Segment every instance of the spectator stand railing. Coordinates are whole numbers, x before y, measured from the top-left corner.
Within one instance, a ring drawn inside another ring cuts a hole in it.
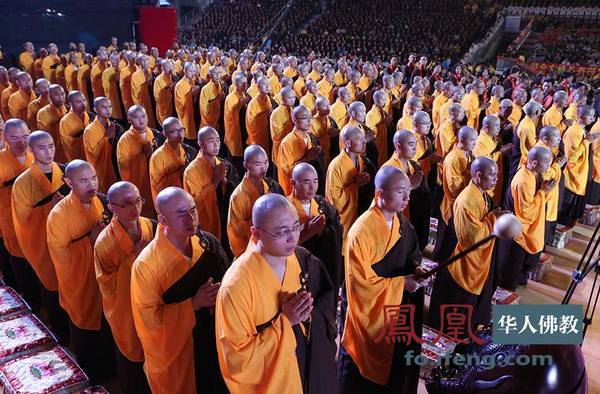
[[[472,64],[485,57],[490,48],[499,40],[504,30],[505,22],[506,20],[504,16],[498,15],[496,22],[481,41],[474,43],[462,59],[461,62],[465,64]]]

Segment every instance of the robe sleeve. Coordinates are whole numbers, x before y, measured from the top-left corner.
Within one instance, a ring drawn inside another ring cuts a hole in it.
[[[444,165],[444,169],[443,173],[444,175],[444,179],[451,194],[453,198],[456,198],[465,186],[463,182],[464,178],[458,165],[458,160],[452,160],[448,165]]]

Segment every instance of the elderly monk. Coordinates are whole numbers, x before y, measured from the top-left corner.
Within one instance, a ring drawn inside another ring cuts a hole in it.
[[[523,233],[515,238],[511,243],[507,256],[501,265],[500,286],[506,289],[515,290],[518,285],[527,285],[527,270],[539,264],[539,258],[545,243],[545,216],[547,196],[556,185],[556,179],[543,180],[542,176],[549,168],[553,160],[552,152],[543,146],[534,146],[529,150],[526,163],[517,172],[511,182],[510,189],[507,193],[507,207],[514,212],[521,223],[523,228]]]
[[[364,133],[357,127],[347,125],[342,129],[341,136],[343,147],[339,155],[332,160],[327,170],[326,178],[325,195],[327,199],[336,209],[340,215],[340,221],[344,228],[343,239],[346,240],[346,236],[351,226],[359,215],[366,210],[372,200],[373,195],[372,180],[374,173],[373,167],[363,156],[366,144]]]
[[[148,125],[152,128],[156,128],[156,122],[154,114],[154,106],[151,97],[151,92],[153,79],[152,70],[150,70],[148,63],[148,57],[145,55],[138,55],[137,60],[139,67],[131,76],[131,95],[133,104],[143,106],[148,117]]]
[[[504,95],[504,87],[501,85],[494,85],[491,90],[491,96],[488,107],[487,106],[485,114],[488,115],[497,115],[500,108],[500,103]]]
[[[200,129],[198,133],[198,145],[202,147],[200,151],[183,173],[183,187],[194,199],[199,215],[199,228],[212,234],[220,240],[229,255],[229,240],[227,236],[226,217],[229,206],[230,197],[240,181],[237,171],[230,162],[218,156],[221,142],[218,133],[214,128],[207,126]]]
[[[21,292],[29,303],[36,309],[39,301],[39,291],[35,274],[27,261],[18,241],[11,212],[11,194],[13,186],[18,176],[27,170],[33,162],[34,158],[32,154],[28,149],[28,142],[29,130],[25,122],[20,119],[8,119],[4,125],[3,139],[6,147],[0,151],[0,195],[0,228],[5,248],[8,252],[8,262],[11,266],[5,268],[14,272],[16,289]],[[3,260],[3,266],[7,265]]]
[[[177,116],[181,121],[185,130],[185,142],[196,148],[198,146],[194,146],[196,137],[196,127],[194,111],[194,99],[200,90],[200,87],[196,85],[195,80],[197,72],[197,67],[195,63],[190,62],[186,62],[184,66],[184,77],[175,85],[175,107],[177,114]]]
[[[303,105],[300,105],[292,111],[292,117],[294,128],[282,141],[280,146],[277,165],[279,182],[283,189],[285,194],[288,195],[292,192],[291,177],[291,173],[293,168],[297,163],[302,162],[310,163],[315,167],[321,178],[319,184],[318,193],[323,195],[325,169],[322,151],[317,138],[309,132],[312,117],[309,109]]]
[[[161,124],[169,117],[173,116],[173,92],[177,83],[173,79],[173,71],[174,65],[171,60],[164,60],[161,66],[162,71],[154,81],[153,90],[154,99],[156,103],[156,116],[159,123]]]
[[[323,151],[323,157],[325,168],[329,165],[331,158],[339,153],[339,144],[338,140],[339,136],[339,129],[337,124],[334,119],[330,116],[331,110],[331,106],[328,100],[323,97],[319,97],[315,103],[316,113],[311,120],[310,133],[315,136],[316,136]]]
[[[272,161],[276,167],[279,167],[279,147],[283,139],[293,130],[294,126],[292,119],[292,111],[296,98],[293,89],[288,87],[281,89],[281,104],[271,113],[270,120],[270,133],[272,144]],[[274,168],[274,172],[279,168]],[[279,180],[280,184],[282,181],[280,178]]]
[[[564,170],[564,186],[565,184],[564,197],[559,212],[558,222],[568,226],[574,226],[577,220],[582,217],[585,207],[585,194],[589,176],[590,156],[590,145],[600,137],[600,132],[587,133],[586,128],[593,123],[595,118],[595,112],[593,107],[586,105],[581,105],[577,111],[577,119],[565,132],[563,136],[564,149],[564,153],[567,158],[567,164]]]
[[[115,353],[119,386],[124,393],[149,393],[150,391],[143,369],[144,354],[133,321],[130,286],[132,267],[135,259],[154,237],[156,222],[140,216],[142,206],[145,202],[136,186],[128,182],[123,181],[113,184],[108,191],[108,207],[113,214],[112,220],[99,235],[94,246],[94,260],[96,275],[102,299],[104,314],[109,324],[117,346]]]
[[[104,195],[98,195],[97,177],[94,168],[88,163],[79,159],[71,161],[66,167],[64,177],[66,184],[71,188],[71,192],[54,206],[48,216],[46,227],[49,252],[56,271],[58,283],[60,304],[68,314],[70,319],[70,333],[72,349],[79,363],[93,381],[103,378],[108,378],[113,374],[114,346],[106,322],[102,317],[102,304],[94,269],[93,246],[99,234],[105,227],[106,203]]]
[[[52,136],[55,143],[56,151],[55,160],[60,163],[66,163],[66,156],[61,141],[59,129],[60,120],[66,115],[67,111],[65,104],[65,92],[61,85],[54,84],[49,86],[49,92],[50,104],[40,109],[37,115],[37,129],[49,132]]]
[[[119,86],[121,94],[121,97],[124,108],[127,110],[134,105],[132,94],[132,87],[131,82],[132,76],[137,70],[136,64],[136,60],[137,56],[135,52],[126,52],[125,57],[126,62],[127,62],[126,66],[121,68],[119,75]]]
[[[473,88],[469,94],[465,95],[461,103],[465,109],[467,121],[467,125],[476,129],[479,129],[479,120],[481,112],[487,108],[489,104],[488,102],[481,102],[485,91],[485,86],[484,82],[478,79],[473,82]]]
[[[455,85],[450,81],[443,82],[442,93],[437,96],[433,101],[432,106],[432,119],[434,130],[437,130],[441,124],[440,110],[443,105],[450,99],[452,89]]]
[[[338,98],[331,106],[331,116],[337,125],[340,130],[345,126],[348,121],[348,114],[347,110],[351,99],[349,91],[346,87],[341,87],[337,93]]]
[[[110,66],[105,69],[102,74],[102,82],[103,90],[105,93],[105,97],[111,102],[112,110],[112,118],[118,120],[124,120],[124,111],[122,107],[122,103],[121,94],[119,86],[119,75],[120,71],[119,64],[119,58],[118,54],[114,53],[110,55]]]
[[[116,157],[116,149],[118,138],[117,129],[121,130],[111,118],[112,110],[111,101],[105,97],[99,97],[94,100],[94,110],[96,114],[96,119],[85,128],[83,136],[83,143],[86,160],[95,168],[98,178],[98,187],[101,192],[107,191],[111,184],[115,182],[120,177],[117,172],[118,167]]]
[[[182,179],[184,171],[188,165],[198,154],[198,150],[186,144],[182,143],[184,136],[184,129],[180,121],[174,117],[169,117],[162,123],[162,134],[165,138],[165,142],[151,155],[149,162],[149,170],[152,201],[155,202],[158,194],[161,190],[171,186],[182,187]]]
[[[36,95],[33,91],[33,84],[31,76],[26,72],[19,72],[16,79],[18,88],[18,90],[9,97],[8,105],[10,117],[17,118],[27,121],[27,110],[29,103],[36,99]]]
[[[443,261],[449,258],[455,247],[457,241],[453,221],[454,203],[457,197],[468,184],[470,180],[469,168],[474,158],[472,151],[476,144],[477,134],[476,130],[468,126],[464,126],[458,131],[457,143],[444,159],[443,164],[443,180],[442,184],[444,193],[440,208],[441,215],[438,221],[438,230],[434,252],[435,259],[439,261]]]
[[[3,89],[0,95],[0,113],[2,116],[2,118],[7,120],[11,117],[9,108],[8,103],[10,96],[18,91],[17,75],[21,72],[18,68],[12,67],[8,70],[7,74],[9,83],[7,87]]]
[[[412,130],[412,119],[414,115],[417,111],[421,111],[423,107],[422,101],[419,97],[413,96],[408,98],[406,102],[406,112],[398,121],[396,125],[396,130],[406,129],[407,130]]]
[[[438,330],[442,329],[447,324],[445,316],[441,316],[441,309],[444,304],[455,304],[472,306],[471,328],[465,323],[462,327],[461,337],[466,337],[469,329],[474,329],[480,324],[488,324],[491,320],[491,310],[492,296],[497,285],[496,280],[496,263],[494,255],[495,239],[492,240],[448,266],[443,268],[436,274],[431,301],[429,322],[430,326]],[[487,191],[493,190],[497,181],[498,167],[494,161],[487,157],[478,157],[470,165],[470,182],[458,196],[454,204],[453,217],[456,234],[458,241],[453,254],[458,254],[480,240],[492,234],[497,216],[501,214],[500,209],[494,209],[492,199]]]
[[[222,126],[221,121],[222,117],[221,106],[225,99],[225,91],[223,90],[220,72],[220,68],[216,66],[211,66],[208,71],[208,81],[202,88],[200,93],[199,104],[201,120],[200,127],[210,126],[217,130],[222,130]]]
[[[64,166],[54,162],[54,143],[49,133],[42,131],[35,131],[29,135],[28,144],[34,160],[30,167],[17,178],[12,188],[12,215],[15,233],[20,247],[25,257],[32,267],[39,280],[40,286],[41,302],[45,309],[53,331],[57,334],[62,343],[66,344],[68,340],[68,321],[66,313],[59,305],[58,284],[55,269],[49,254],[46,236],[46,223],[49,212],[60,200],[69,193],[69,188],[63,181]]]
[[[372,100],[374,104],[367,114],[366,117],[366,126],[375,133],[375,144],[378,155],[378,161],[377,165],[381,167],[386,160],[388,149],[387,145],[388,133],[388,129],[392,121],[392,116],[385,111],[385,107],[388,97],[383,91],[378,90],[373,93]]]
[[[119,170],[122,179],[130,182],[136,185],[140,190],[141,195],[149,202],[152,197],[150,186],[149,167],[149,161],[152,154],[164,142],[164,137],[148,127],[148,117],[143,107],[139,105],[133,105],[128,112],[128,120],[132,127],[124,133],[117,143],[117,158]],[[142,209],[142,215],[152,218],[155,217],[152,204],[149,204]]]
[[[301,231],[303,227],[295,210],[285,197],[273,194],[267,194],[256,201],[252,210],[252,225],[251,229],[253,241],[226,274],[217,297],[216,316],[216,333],[220,367],[229,391],[236,393],[257,392],[316,393],[335,392],[337,388],[335,368],[335,356],[336,348],[333,331],[334,311],[332,286],[323,264],[303,248],[297,246]]]
[[[268,157],[264,149],[258,145],[250,145],[244,152],[244,167],[247,171],[240,183],[235,189],[230,198],[227,220],[227,233],[232,254],[236,257],[240,256],[246,249],[251,235],[250,228],[252,224],[251,218],[252,214],[252,208],[256,200],[262,195],[268,193],[274,193],[283,194],[281,187],[274,181],[266,177],[269,166],[269,162]]]
[[[563,110],[567,107],[568,103],[568,95],[563,91],[556,91],[553,96],[553,103],[551,107],[545,112],[542,118],[542,126],[552,126],[558,128],[562,136],[567,128],[571,126],[574,120],[570,119],[565,119],[563,115]]]
[[[198,214],[192,197],[180,188],[170,187],[158,193],[157,200],[159,227],[155,237],[136,258],[131,273],[131,295],[133,319],[144,353],[144,369],[153,393],[191,393],[202,392],[219,393],[226,392],[222,378],[218,372],[215,344],[213,308],[222,277],[229,264],[219,253],[220,245],[209,233],[197,232]]]
[[[246,93],[247,83],[247,79],[244,73],[240,73],[233,78],[232,87],[235,89],[226,97],[224,105],[224,142],[231,155],[231,161],[240,173],[243,169],[243,148],[246,143],[248,135],[246,129],[245,116],[247,105],[251,98]]]
[[[543,108],[540,104],[534,101],[530,101],[523,108],[525,116],[519,123],[513,135],[513,148],[510,154],[510,159],[509,182],[516,173],[522,162],[525,162],[527,157],[528,151],[536,144],[538,126],[541,116]]]
[[[415,233],[408,220],[400,214],[407,207],[411,188],[408,177],[399,169],[391,166],[383,166],[375,177],[375,198],[371,207],[356,220],[349,233],[345,249],[345,289],[342,293],[343,304],[347,304],[347,313],[343,330],[338,365],[341,389],[344,393],[390,392],[417,392],[419,366],[406,362],[405,355],[406,351],[420,352],[420,345],[415,340],[408,346],[398,342],[382,340],[388,329],[385,324],[386,306],[409,305],[415,309],[413,323],[416,336],[420,337],[422,331],[423,291],[417,291],[429,281],[417,279],[415,273],[424,272],[419,266],[421,258]]]
[[[247,143],[249,145],[253,144],[260,145],[265,151],[270,152],[269,133],[269,124],[270,116],[273,110],[271,100],[269,96],[270,91],[268,78],[262,77],[257,80],[258,95],[250,101],[247,108],[245,121],[248,134]]]
[[[81,92],[74,90],[69,93],[68,98],[70,109],[68,113],[60,120],[59,127],[61,142],[67,162],[76,159],[84,159],[85,157],[83,142],[83,136],[85,128],[90,124],[90,116],[86,111],[87,103],[85,97]]]
[[[48,80],[41,78],[35,81],[34,88],[36,93],[38,97],[29,103],[27,107],[27,119],[26,121],[30,129],[37,129],[37,114],[39,110],[50,103],[49,94],[49,88],[50,84]]]
[[[517,88],[512,92],[513,107],[510,115],[508,118],[514,129],[516,129],[520,122],[523,115],[523,111],[522,107],[524,106],[527,101],[527,91],[521,88]]]

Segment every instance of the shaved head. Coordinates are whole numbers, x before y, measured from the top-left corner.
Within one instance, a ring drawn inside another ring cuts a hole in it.
[[[111,185],[107,193],[108,198],[110,202],[121,202],[122,196],[128,193],[135,193],[139,194],[139,190],[133,183],[126,181],[119,181]]]
[[[408,105],[413,107],[422,108],[422,101],[419,97],[413,96],[411,96],[407,101],[407,103]]]
[[[17,118],[12,118],[7,120],[4,124],[4,134],[10,134],[15,130],[19,130],[23,128],[28,129],[26,122],[21,119]]]
[[[300,163],[296,165],[295,165],[292,171],[291,178],[297,181],[298,181],[298,179],[306,174],[314,175],[317,176],[317,173],[315,169],[311,164],[307,163]]]
[[[459,141],[471,138],[477,138],[477,131],[473,128],[469,126],[464,126],[459,129],[457,136],[457,138]]]
[[[53,141],[53,139],[52,135],[45,131],[38,130],[31,133],[28,138],[28,144],[29,148],[33,149],[39,142],[49,140]]]
[[[497,124],[498,125],[500,124],[500,120],[497,116],[493,115],[486,115],[483,120],[482,123],[482,127],[487,128],[491,127]]]
[[[353,101],[348,107],[348,112],[355,112],[361,110],[361,109],[366,110],[366,106],[362,102],[358,101]]]
[[[392,166],[384,166],[380,168],[375,177],[375,189],[386,190],[392,185],[403,180],[408,180],[407,176],[404,172],[397,168]]]
[[[540,146],[534,146],[528,153],[527,157],[528,161],[551,161],[552,159],[552,154],[550,150],[544,147]]]
[[[146,112],[144,107],[140,105],[134,105],[130,107],[127,112],[127,116],[130,117],[134,116],[135,114],[139,112],[143,112],[145,114]]]
[[[77,177],[78,174],[83,170],[94,170],[93,166],[89,163],[83,160],[75,159],[68,163],[65,169],[64,173],[64,177],[72,180]]]
[[[266,158],[267,154],[266,151],[259,145],[250,145],[245,149],[244,154],[244,162],[248,162],[252,160],[264,155]]]
[[[174,117],[168,117],[163,121],[162,125],[163,131],[169,128],[174,125],[178,125],[180,122],[178,118]]]
[[[424,123],[430,123],[431,121],[430,117],[428,113],[424,111],[417,111],[413,116],[413,122]]]
[[[75,91],[70,91],[68,95],[68,102],[71,103],[78,98],[83,97],[83,93],[79,92],[81,91],[73,90]]]
[[[182,189],[177,187],[168,187],[159,192],[156,198],[156,205],[159,215],[168,215],[172,213],[172,211],[176,209],[176,203],[182,201],[189,201],[194,204],[193,198],[189,193]]]
[[[292,116],[293,118],[297,118],[304,115],[306,116],[310,116],[311,114],[310,110],[305,106],[304,105],[300,105],[296,107],[295,107],[293,111],[292,112]]]
[[[555,138],[556,136],[560,137],[560,131],[557,127],[551,126],[544,126],[539,132],[539,137],[540,139],[545,138]]]
[[[211,136],[217,135],[218,137],[218,132],[214,128],[209,126],[205,126],[205,127],[200,128],[197,134],[197,137],[198,141],[202,141],[207,138]]]
[[[491,159],[485,156],[481,156],[474,159],[470,166],[471,176],[474,177],[477,172],[481,172],[486,173],[497,167],[496,163]]]
[[[526,115],[530,117],[535,117],[541,115],[542,109],[542,105],[535,101],[530,101],[525,105],[523,109]]]
[[[500,107],[504,108],[508,107],[512,107],[513,105],[513,104],[512,100],[508,99],[503,99],[500,103]]]
[[[277,218],[281,215],[281,211],[287,211],[296,213],[287,198],[281,195],[273,193],[268,193],[258,198],[254,204],[252,210],[252,223],[254,227],[263,227],[267,223],[273,220],[273,218]]]
[[[408,142],[411,138],[415,140],[415,138],[414,134],[410,131],[405,129],[397,130],[393,137],[393,144],[404,144]]]
[[[347,141],[352,139],[356,136],[363,133],[361,129],[355,126],[347,125],[345,126],[344,126],[340,134],[341,137],[343,141]]]

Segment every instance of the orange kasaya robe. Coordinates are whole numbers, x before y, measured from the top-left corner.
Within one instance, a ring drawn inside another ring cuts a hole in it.
[[[589,142],[585,137],[586,133],[584,128],[579,124],[575,122],[565,132],[563,139],[565,156],[567,157],[567,164],[563,171],[565,179],[565,188],[578,195],[584,196],[585,194],[588,178],[589,164]]]
[[[494,138],[485,132],[481,131],[477,139],[473,151],[473,155],[476,157],[484,156],[489,158],[495,162],[498,169],[497,182],[495,188],[486,192],[493,198],[494,206],[500,206],[501,203],[504,174],[503,155],[498,149],[500,142],[497,138]]]
[[[282,141],[292,130],[294,127],[291,114],[292,108],[280,104],[271,114],[270,119],[270,135],[272,143],[272,161],[277,166],[279,166],[279,148]]]
[[[321,117],[318,113],[312,118],[310,130],[310,133],[317,137],[319,144],[323,150],[325,169],[328,166],[331,160],[331,144],[332,134],[331,136],[332,129],[337,128],[334,124],[333,119],[329,116],[325,116]]]
[[[269,96],[258,95],[249,102],[246,113],[246,126],[248,134],[247,145],[256,144],[261,146],[268,153],[270,150],[269,135],[269,127],[270,113],[272,106]]]
[[[388,150],[387,143],[388,136],[387,135],[387,130],[388,126],[385,122],[385,117],[384,110],[374,105],[369,111],[366,116],[366,126],[375,132],[375,143],[378,154],[378,166],[381,166],[386,160]]]
[[[241,99],[245,96],[233,90],[226,98],[224,106],[224,142],[233,157],[243,157],[242,128],[240,117],[240,112],[243,106]]]
[[[56,107],[51,103],[40,109],[37,115],[37,129],[47,131],[52,136],[55,146],[55,161],[59,163],[66,163],[66,156],[61,141],[59,129],[59,124],[62,117],[66,115],[67,111],[66,106]]]
[[[103,72],[108,68],[106,63],[97,62],[92,68],[90,76],[91,82],[92,91],[94,98],[105,96],[105,93],[103,85]]]
[[[471,179],[471,176],[469,171],[470,165],[473,159],[471,152],[466,152],[455,146],[445,158],[443,164],[443,186],[444,194],[440,208],[443,219],[447,224],[452,216],[453,212],[453,206],[456,199],[462,190],[467,186]]]
[[[129,109],[134,103],[132,95],[132,86],[131,82],[132,76],[136,71],[136,66],[128,66],[120,70],[119,77],[119,84],[121,95],[122,102],[126,113]]]
[[[119,86],[118,84],[119,76],[117,70],[111,66],[104,70],[102,74],[102,84],[105,95],[111,103],[112,111],[112,117],[115,119],[124,119],[124,115],[122,109],[122,102],[120,98]]]
[[[278,179],[285,195],[289,195],[292,191],[291,176],[293,168],[307,153],[314,146],[309,134],[307,132],[305,139],[298,130],[294,128],[282,141],[279,149],[278,164],[277,162]]]
[[[34,100],[29,103],[27,107],[27,118],[26,122],[30,130],[37,130],[37,115],[40,109],[44,107],[50,103],[49,98],[41,96]]]
[[[535,254],[542,251],[544,247],[545,215],[547,196],[543,190],[536,190],[536,174],[529,170],[526,166],[522,166],[515,175],[510,185],[510,189],[514,202],[514,211],[522,226],[523,233],[515,237],[514,241],[522,247],[524,251],[531,254]]]
[[[185,168],[186,156],[185,149],[179,144],[175,149],[166,141],[162,146],[157,149],[152,155],[150,159],[149,166],[150,184],[153,204],[155,203],[158,193],[169,186],[182,187],[182,181],[183,169]]]
[[[195,124],[194,113],[194,101],[191,91],[194,85],[188,78],[183,78],[175,85],[175,107],[177,114],[177,116],[182,123],[185,129],[185,138],[191,140],[196,140],[198,131]]]
[[[113,163],[113,153],[115,141],[109,140],[106,136],[105,128],[97,117],[96,119],[85,128],[83,138],[84,151],[86,160],[95,168],[98,179],[99,189],[100,192],[106,192],[111,185],[117,181],[117,177]]]
[[[172,76],[162,73],[154,80],[153,93],[156,104],[156,115],[158,122],[162,125],[163,121],[168,117],[173,116],[173,92],[171,88],[171,84],[173,81]]]
[[[61,142],[67,162],[76,159],[85,159],[85,156],[83,142],[83,136],[85,128],[90,124],[90,118],[87,112],[83,111],[83,119],[71,110],[60,120],[59,127]]]
[[[201,89],[199,101],[199,106],[201,118],[200,127],[210,126],[219,131],[221,126],[219,123],[219,119],[221,114],[221,102],[219,99],[221,93],[224,93],[221,86],[216,84],[211,80]]]
[[[27,121],[27,110],[29,103],[36,99],[36,94],[32,91],[27,94],[24,90],[19,89],[9,97],[8,103],[9,113],[12,118],[18,118]]]
[[[146,111],[148,119],[148,126],[152,128],[156,128],[156,123],[154,115],[154,110],[150,95],[150,89],[147,76],[152,74],[150,70],[137,69],[131,76],[131,95],[133,104],[143,106]]]

